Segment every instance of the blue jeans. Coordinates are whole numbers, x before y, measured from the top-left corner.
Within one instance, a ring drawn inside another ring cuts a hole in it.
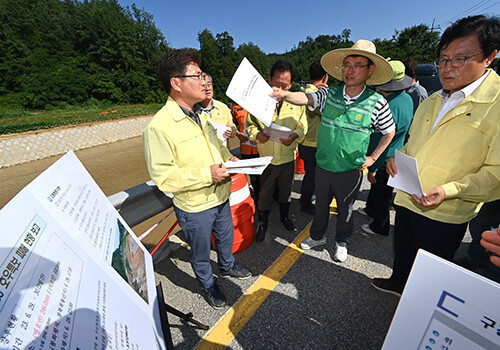
[[[180,226],[182,229],[187,241],[191,248],[190,261],[192,267],[201,288],[205,289],[211,287],[214,283],[214,279],[210,261],[211,235],[213,232],[215,239],[215,246],[218,257],[218,265],[220,270],[226,271],[233,267],[235,260],[232,253],[233,237],[233,225],[229,202],[226,202],[213,208],[208,209],[201,212],[193,213],[184,211],[174,206],[175,213]]]

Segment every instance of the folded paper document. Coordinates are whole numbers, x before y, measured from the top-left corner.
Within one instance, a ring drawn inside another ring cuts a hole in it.
[[[231,161],[224,163],[226,167],[228,173],[238,173],[254,175],[261,175],[267,166],[269,165],[273,158],[271,155],[266,157],[262,157],[249,159],[241,160],[235,162]]]
[[[291,134],[291,129],[287,127],[278,125],[274,123],[270,123],[272,124],[268,127],[266,126],[264,130],[264,133],[268,136],[270,140],[281,143],[280,138],[289,138]]]

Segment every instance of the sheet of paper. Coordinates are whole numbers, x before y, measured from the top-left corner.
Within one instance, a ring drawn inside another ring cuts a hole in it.
[[[254,175],[261,175],[267,166],[269,165],[273,158],[271,155],[266,157],[262,157],[249,159],[241,160],[235,162],[231,161],[224,163],[227,169],[227,173],[238,173]]]
[[[160,323],[157,307],[155,282],[151,256],[135,236],[72,152],[55,163],[25,188],[0,211],[0,224],[3,228],[0,241],[0,260],[4,278],[0,278],[0,324],[2,335],[0,346],[22,342],[20,348],[39,347],[53,339],[58,348],[124,348],[131,346],[137,349],[149,349],[166,348],[158,332]]]
[[[397,174],[393,177],[390,176],[388,182],[388,186],[395,187],[393,188],[399,189],[409,194],[414,194],[420,197],[423,195],[423,192],[419,176],[417,163],[416,159],[406,155],[397,150],[395,152],[395,163],[397,170]]]
[[[281,126],[274,123],[270,123],[272,124],[268,127],[264,127],[264,133],[268,136],[271,141],[273,141],[281,143],[280,138],[286,138],[290,137],[291,131],[291,129],[287,127]]]
[[[233,168],[229,169],[226,171],[230,174],[236,174],[238,173],[252,175],[262,175],[267,166],[262,165],[260,166],[236,168]]]
[[[500,304],[497,299],[500,294],[500,285],[441,258],[420,249],[409,278],[387,335],[382,349],[386,350],[397,349],[417,349],[421,350],[438,349],[468,350],[473,349],[486,349],[491,350],[500,348]]]
[[[225,125],[218,123],[214,121],[210,120],[210,121],[215,128],[217,132],[217,133],[222,140],[225,141],[227,140],[227,137],[225,133],[229,127]]]
[[[241,106],[267,126],[271,124],[274,111],[276,107],[276,99],[270,97],[269,95],[273,90],[266,81],[252,65],[247,58],[243,58],[230,83],[226,91],[226,95]]]
[[[246,142],[240,143],[243,145],[247,145],[255,147],[257,147],[257,143],[254,141],[250,140],[249,133],[248,135],[247,128],[247,123],[245,119],[245,121],[243,133],[243,135],[249,138]]]

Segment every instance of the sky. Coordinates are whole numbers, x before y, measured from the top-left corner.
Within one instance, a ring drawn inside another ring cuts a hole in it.
[[[309,35],[313,39],[320,35],[339,35],[346,28],[351,30],[350,40],[355,41],[359,39],[390,39],[395,33],[413,25],[425,24],[440,32],[459,18],[471,15],[482,14],[500,16],[500,0],[494,0],[443,0],[383,1],[353,0],[349,1],[327,0],[306,1],[260,0],[241,1],[235,0],[213,0],[205,1],[183,0],[117,0],[124,8],[134,3],[154,16],[154,21],[164,36],[170,47],[175,48],[191,47],[199,50],[197,36],[200,31],[207,29],[214,35],[227,31],[233,39],[236,48],[241,44],[252,42],[266,53],[283,53],[292,49],[301,41],[305,41]]]

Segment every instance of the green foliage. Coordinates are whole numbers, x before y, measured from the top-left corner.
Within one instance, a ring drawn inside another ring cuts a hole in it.
[[[156,26],[152,15],[134,5],[124,8],[115,0],[0,0],[0,105],[0,133],[16,132],[126,116],[126,113],[110,114],[100,114],[99,110],[121,104],[163,103],[167,97],[156,77],[156,65],[161,56],[169,50],[163,35]],[[256,45],[251,42],[242,44],[235,48],[233,39],[227,31],[213,35],[208,29],[198,32],[199,50],[203,60],[202,69],[213,77],[215,98],[224,102],[230,102],[225,92],[232,77],[243,57],[247,57],[266,80],[273,63],[280,59],[290,60],[295,69],[293,90],[298,90],[308,79],[309,65],[330,50],[352,46],[351,30],[346,28],[337,34],[308,37],[284,54],[266,54]],[[397,59],[414,57],[421,63],[429,63],[435,58],[438,39],[438,33],[430,31],[428,26],[422,24],[397,31],[390,40],[373,39],[381,56]],[[49,115],[29,113],[34,109],[42,109],[50,111]],[[340,84],[331,77],[328,84]]]
[[[351,29],[344,29],[339,35],[318,35],[315,39],[308,37],[302,41],[290,51],[283,54],[266,54],[257,46],[252,43],[242,44],[235,51],[232,37],[226,32],[214,35],[207,28],[197,34],[200,45],[200,52],[203,62],[201,67],[213,77],[215,98],[228,103],[225,91],[233,74],[242,58],[246,56],[267,81],[271,65],[278,60],[284,59],[292,63],[295,70],[294,81],[301,84],[308,83],[309,67],[312,62],[319,59],[326,53],[334,49],[351,47],[354,43],[350,39]],[[421,63],[430,63],[434,59],[439,37],[437,32],[431,32],[428,26],[422,24],[406,28],[400,32],[396,31],[392,39],[387,40],[373,39],[378,51],[383,57],[402,60],[411,56]],[[329,77],[329,85],[337,85],[341,82]],[[298,89],[298,85],[294,85],[294,89]]]
[[[6,108],[0,107],[0,134],[16,133],[28,131],[32,130],[45,129],[62,126],[79,124],[90,122],[96,122],[137,116],[150,115],[154,114],[162,107],[163,103],[157,103],[144,105],[120,106],[114,105],[93,99],[87,101],[87,106],[78,108],[73,106],[61,106],[66,108],[30,112],[23,108]]]
[[[50,108],[56,106],[80,104],[90,99],[104,100],[114,103],[143,103],[147,98],[150,102],[159,94],[151,94],[150,90],[156,91],[160,86],[155,77],[155,64],[167,49],[163,35],[155,26],[152,15],[134,6],[124,8],[115,0],[87,0],[82,2],[75,0],[0,0],[0,95],[0,102],[4,95],[9,94],[21,106],[27,108]]]
[[[408,58],[414,58],[421,64],[430,64],[437,56],[437,48],[439,40],[439,33],[430,31],[430,28],[424,24],[418,25],[406,28],[401,31],[396,31],[391,40],[385,40],[375,39],[374,42],[377,48],[377,53],[387,58],[402,60]]]

